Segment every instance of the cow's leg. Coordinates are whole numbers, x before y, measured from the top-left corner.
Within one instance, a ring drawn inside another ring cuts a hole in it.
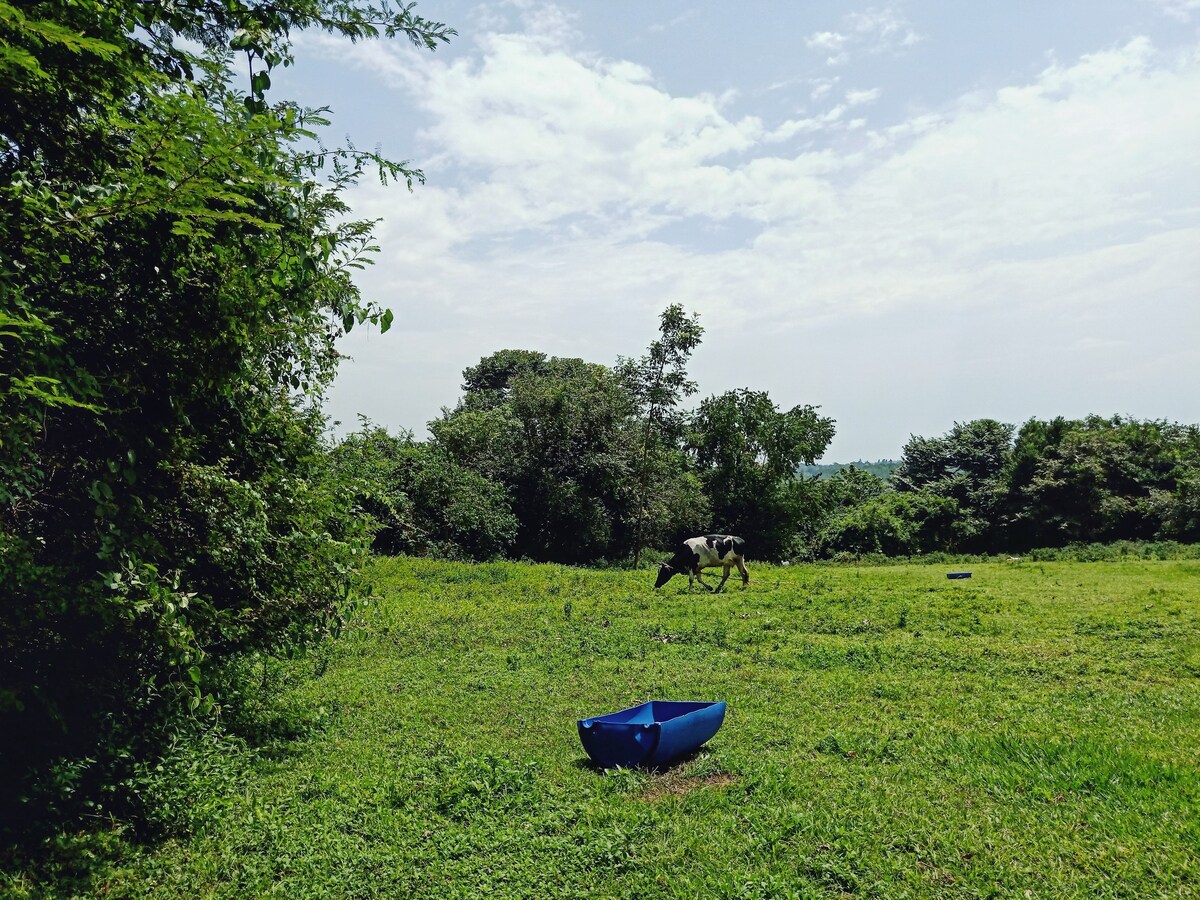
[[[748,586],[750,580],[748,572],[742,560],[739,558],[736,562],[737,567],[741,575],[743,583],[743,587]]]
[[[714,592],[713,588],[703,580],[701,571],[698,567],[695,571],[695,578],[699,581],[701,585],[708,589],[710,592]]]
[[[728,579],[730,574],[731,568],[729,565],[725,565],[723,572],[723,576],[714,593],[719,592]]]

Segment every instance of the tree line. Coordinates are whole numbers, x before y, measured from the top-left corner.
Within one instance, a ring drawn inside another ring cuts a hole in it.
[[[360,501],[377,523],[375,550],[476,559],[505,557],[571,563],[636,561],[645,545],[661,549],[686,536],[715,531],[743,535],[756,558],[775,561],[951,553],[1006,553],[1123,540],[1200,542],[1200,433],[1196,426],[1114,417],[1031,419],[1020,427],[988,419],[965,422],[939,437],[911,437],[896,463],[842,466],[814,464],[834,435],[834,421],[807,405],[781,411],[766,393],[742,388],[709,397],[689,412],[679,406],[694,390],[684,367],[703,330],[675,304],[663,312],[659,338],[644,357],[607,367],[530,351],[500,350],[465,371],[461,400],[431,423],[428,442],[371,425],[343,440],[331,453],[344,478],[361,483]],[[659,389],[665,372],[674,379],[671,391]],[[687,326],[687,348],[680,351],[681,329]],[[671,366],[658,363],[672,346]]]
[[[1092,415],[1082,419],[1030,419],[1019,428],[987,418],[957,424],[941,437],[912,437],[905,445],[901,463],[888,481],[851,468],[829,480],[827,491],[829,519],[814,549],[824,553],[907,555],[939,551],[974,553],[1022,552],[1034,548],[1058,548],[1073,544],[1123,541],[1200,541],[1200,427],[1162,421]]]
[[[369,424],[331,449],[333,462],[345,482],[359,484],[359,502],[376,523],[375,550],[387,553],[431,553],[455,558],[486,559],[502,556],[572,564],[637,560],[644,547],[661,548],[684,536],[720,529],[751,536],[760,558],[785,558],[797,535],[805,532],[815,497],[809,481],[795,477],[797,466],[814,463],[834,436],[834,421],[807,404],[781,410],[765,392],[742,388],[705,398],[692,412],[681,409],[681,402],[696,391],[685,365],[704,332],[697,318],[675,303],[661,314],[659,335],[640,358],[619,359],[612,367],[525,350],[501,350],[465,370],[460,401],[429,424],[431,437],[425,442]]]

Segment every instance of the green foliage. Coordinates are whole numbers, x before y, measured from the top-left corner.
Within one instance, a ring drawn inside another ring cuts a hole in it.
[[[820,539],[814,545],[801,543],[800,556],[811,546],[816,553],[882,554],[1014,552],[1092,542],[1169,540],[1200,541],[1196,472],[1200,470],[1200,428],[1160,422],[1093,416],[1083,420],[1029,420],[1013,439],[1013,427],[987,419],[955,425],[947,435],[936,438],[912,437],[888,488],[881,493],[856,482],[829,480],[823,487],[825,501]]]
[[[368,521],[368,528],[372,535],[372,549],[379,553],[393,554],[414,550],[419,544],[417,538],[420,533],[415,523],[413,505],[400,483],[407,450],[413,446],[411,433],[393,436],[385,429],[374,425],[364,418],[361,430],[348,436],[330,449],[329,462],[340,481],[353,491],[356,513]]]
[[[892,476],[896,489],[903,492],[925,492],[954,501],[957,507],[955,529],[943,533],[953,539],[955,544],[936,549],[984,549],[989,539],[996,536],[1004,487],[1002,477],[1010,452],[1014,427],[989,419],[981,419],[961,424],[957,422],[948,434],[940,438],[912,437],[905,446],[901,465]]]
[[[881,477],[866,469],[852,465],[838,470],[830,477],[822,480],[823,498],[827,505],[840,509],[847,509],[858,505],[872,498],[878,497],[888,489],[888,483]]]
[[[792,541],[804,522],[814,519],[820,500],[811,483],[794,477],[799,464],[810,464],[823,453],[834,434],[834,420],[818,415],[813,406],[797,406],[781,413],[766,393],[742,389],[705,399],[693,418],[687,444],[713,508],[713,530],[745,536],[756,558],[779,559],[787,556]]]
[[[816,476],[831,477],[844,470],[851,468],[867,472],[886,481],[900,465],[900,460],[883,459],[875,461],[858,460],[849,464],[838,463],[805,465],[798,467],[798,474],[809,477]]]
[[[519,524],[515,552],[536,559],[578,562],[602,556],[612,543],[621,505],[620,487],[628,469],[623,433],[631,408],[616,379],[605,367],[574,359],[562,359],[526,351],[500,351],[464,372],[464,395],[457,409],[429,424],[436,444],[456,461],[505,486]]]
[[[1200,543],[1200,463],[1189,460],[1174,471],[1175,490],[1172,494],[1163,490],[1151,490],[1151,500],[1159,507],[1162,524],[1159,530],[1161,536],[1170,539]]]
[[[964,520],[955,499],[926,490],[914,492],[882,492],[849,507],[824,528],[818,539],[818,545],[824,556],[845,553],[856,555],[883,554],[887,556],[906,556],[921,552],[925,548],[954,546],[957,542],[956,530]]]
[[[660,316],[660,337],[650,344],[645,355],[638,359],[619,359],[616,369],[638,413],[645,417],[644,442],[647,446],[654,435],[671,442],[682,437],[684,418],[677,410],[679,402],[696,392],[696,383],[688,378],[686,366],[691,355],[701,342],[704,330],[699,324],[699,314],[693,313],[689,318],[681,304],[671,304]]]
[[[360,297],[349,276],[370,259],[371,223],[350,221],[342,193],[368,171],[410,182],[421,173],[354,148],[324,149],[315,140],[322,113],[267,99],[270,70],[291,61],[290,34],[313,27],[354,39],[394,33],[431,47],[450,33],[404,7],[312,0],[286,4],[55,0],[17,5],[0,1],[0,383],[0,765],[10,778],[0,804],[0,830],[14,820],[23,828],[43,810],[72,812],[154,753],[183,716],[216,710],[213,675],[231,656],[251,650],[287,654],[338,628],[366,539],[350,512],[352,495],[327,466],[316,405],[337,364],[336,338],[368,320],[386,329],[392,315]],[[250,67],[250,92],[237,90],[233,52]]]
[[[948,581],[938,566],[770,566],[754,563],[750,589],[704,597],[676,587],[652,593],[649,573],[506,563],[475,565],[400,558],[380,561],[372,574],[379,600],[361,609],[322,665],[314,657],[274,663],[236,732],[168,757],[163,773],[144,772],[139,788],[166,813],[157,823],[168,841],[147,842],[109,825],[57,834],[37,854],[0,862],[0,893],[6,896],[247,897],[785,897],[1095,897],[1190,896],[1199,882],[1196,680],[1200,670],[1200,593],[1195,562],[995,563],[975,565],[971,581]],[[726,724],[700,752],[660,771],[598,771],[586,764],[574,721],[655,697],[725,699]]]
[[[358,508],[373,520],[373,549],[384,554],[406,553],[486,560],[503,554],[512,544],[517,528],[504,487],[475,471],[459,465],[441,448],[414,442],[410,433],[396,438],[364,421],[363,430],[344,439],[331,451],[331,458],[343,480],[356,486]]]
[[[503,487],[518,525],[512,553],[534,559],[576,563],[625,555],[633,550],[637,521],[647,519],[661,532],[661,521],[691,524],[702,517],[702,499],[678,452],[665,448],[647,455],[639,441],[638,407],[621,376],[605,366],[526,351],[502,350],[464,371],[464,394],[458,406],[430,424],[436,448],[454,462]],[[638,471],[655,480],[654,495],[646,500],[639,491]]]
[[[1094,416],[1080,421],[1057,419],[1050,422],[1030,420],[1018,435],[1010,471],[1009,498],[1015,543],[1026,546],[1060,546],[1070,542],[1163,538],[1197,539],[1195,508],[1195,473],[1200,467],[1200,428],[1160,422]]]
[[[466,368],[463,373],[462,397],[459,406],[460,411],[490,410],[503,407],[509,398],[513,381],[520,377],[565,377],[577,369],[578,360],[562,360],[547,357],[543,352],[507,349],[498,351],[484,358],[475,366]]]
[[[681,304],[671,304],[660,316],[660,338],[651,343],[646,354],[638,360],[619,360],[616,370],[634,404],[638,416],[644,417],[639,458],[633,474],[633,488],[637,500],[632,527],[635,552],[633,566],[638,566],[642,549],[647,542],[666,543],[671,532],[686,523],[673,510],[692,484],[668,478],[680,459],[677,450],[686,419],[677,408],[682,399],[696,393],[696,384],[687,377],[686,364],[703,337],[698,314],[686,315]]]

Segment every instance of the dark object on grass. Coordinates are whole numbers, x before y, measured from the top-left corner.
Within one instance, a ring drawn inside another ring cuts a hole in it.
[[[655,767],[698,748],[713,736],[722,725],[726,709],[725,701],[710,702],[653,700],[625,710],[578,721],[578,732],[585,750],[593,761],[602,768],[643,766]]]
[[[972,572],[953,572],[951,573],[947,573],[947,578],[952,579],[959,579],[972,578]]]

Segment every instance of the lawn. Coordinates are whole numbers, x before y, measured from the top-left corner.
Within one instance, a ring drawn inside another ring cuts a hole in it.
[[[971,580],[947,580],[948,566],[751,568],[752,585],[721,594],[689,593],[680,578],[654,592],[653,574],[502,563],[471,565],[391,558],[375,567],[376,600],[361,609],[338,643],[306,658],[266,666],[255,718],[238,724],[246,746],[176,759],[164,838],[138,843],[117,826],[106,834],[65,838],[57,864],[0,878],[0,893],[129,897],[681,897],[1200,897],[1200,562],[975,563]],[[662,772],[598,771],[586,764],[574,721],[650,699],[726,699],[726,724],[702,751]]]

